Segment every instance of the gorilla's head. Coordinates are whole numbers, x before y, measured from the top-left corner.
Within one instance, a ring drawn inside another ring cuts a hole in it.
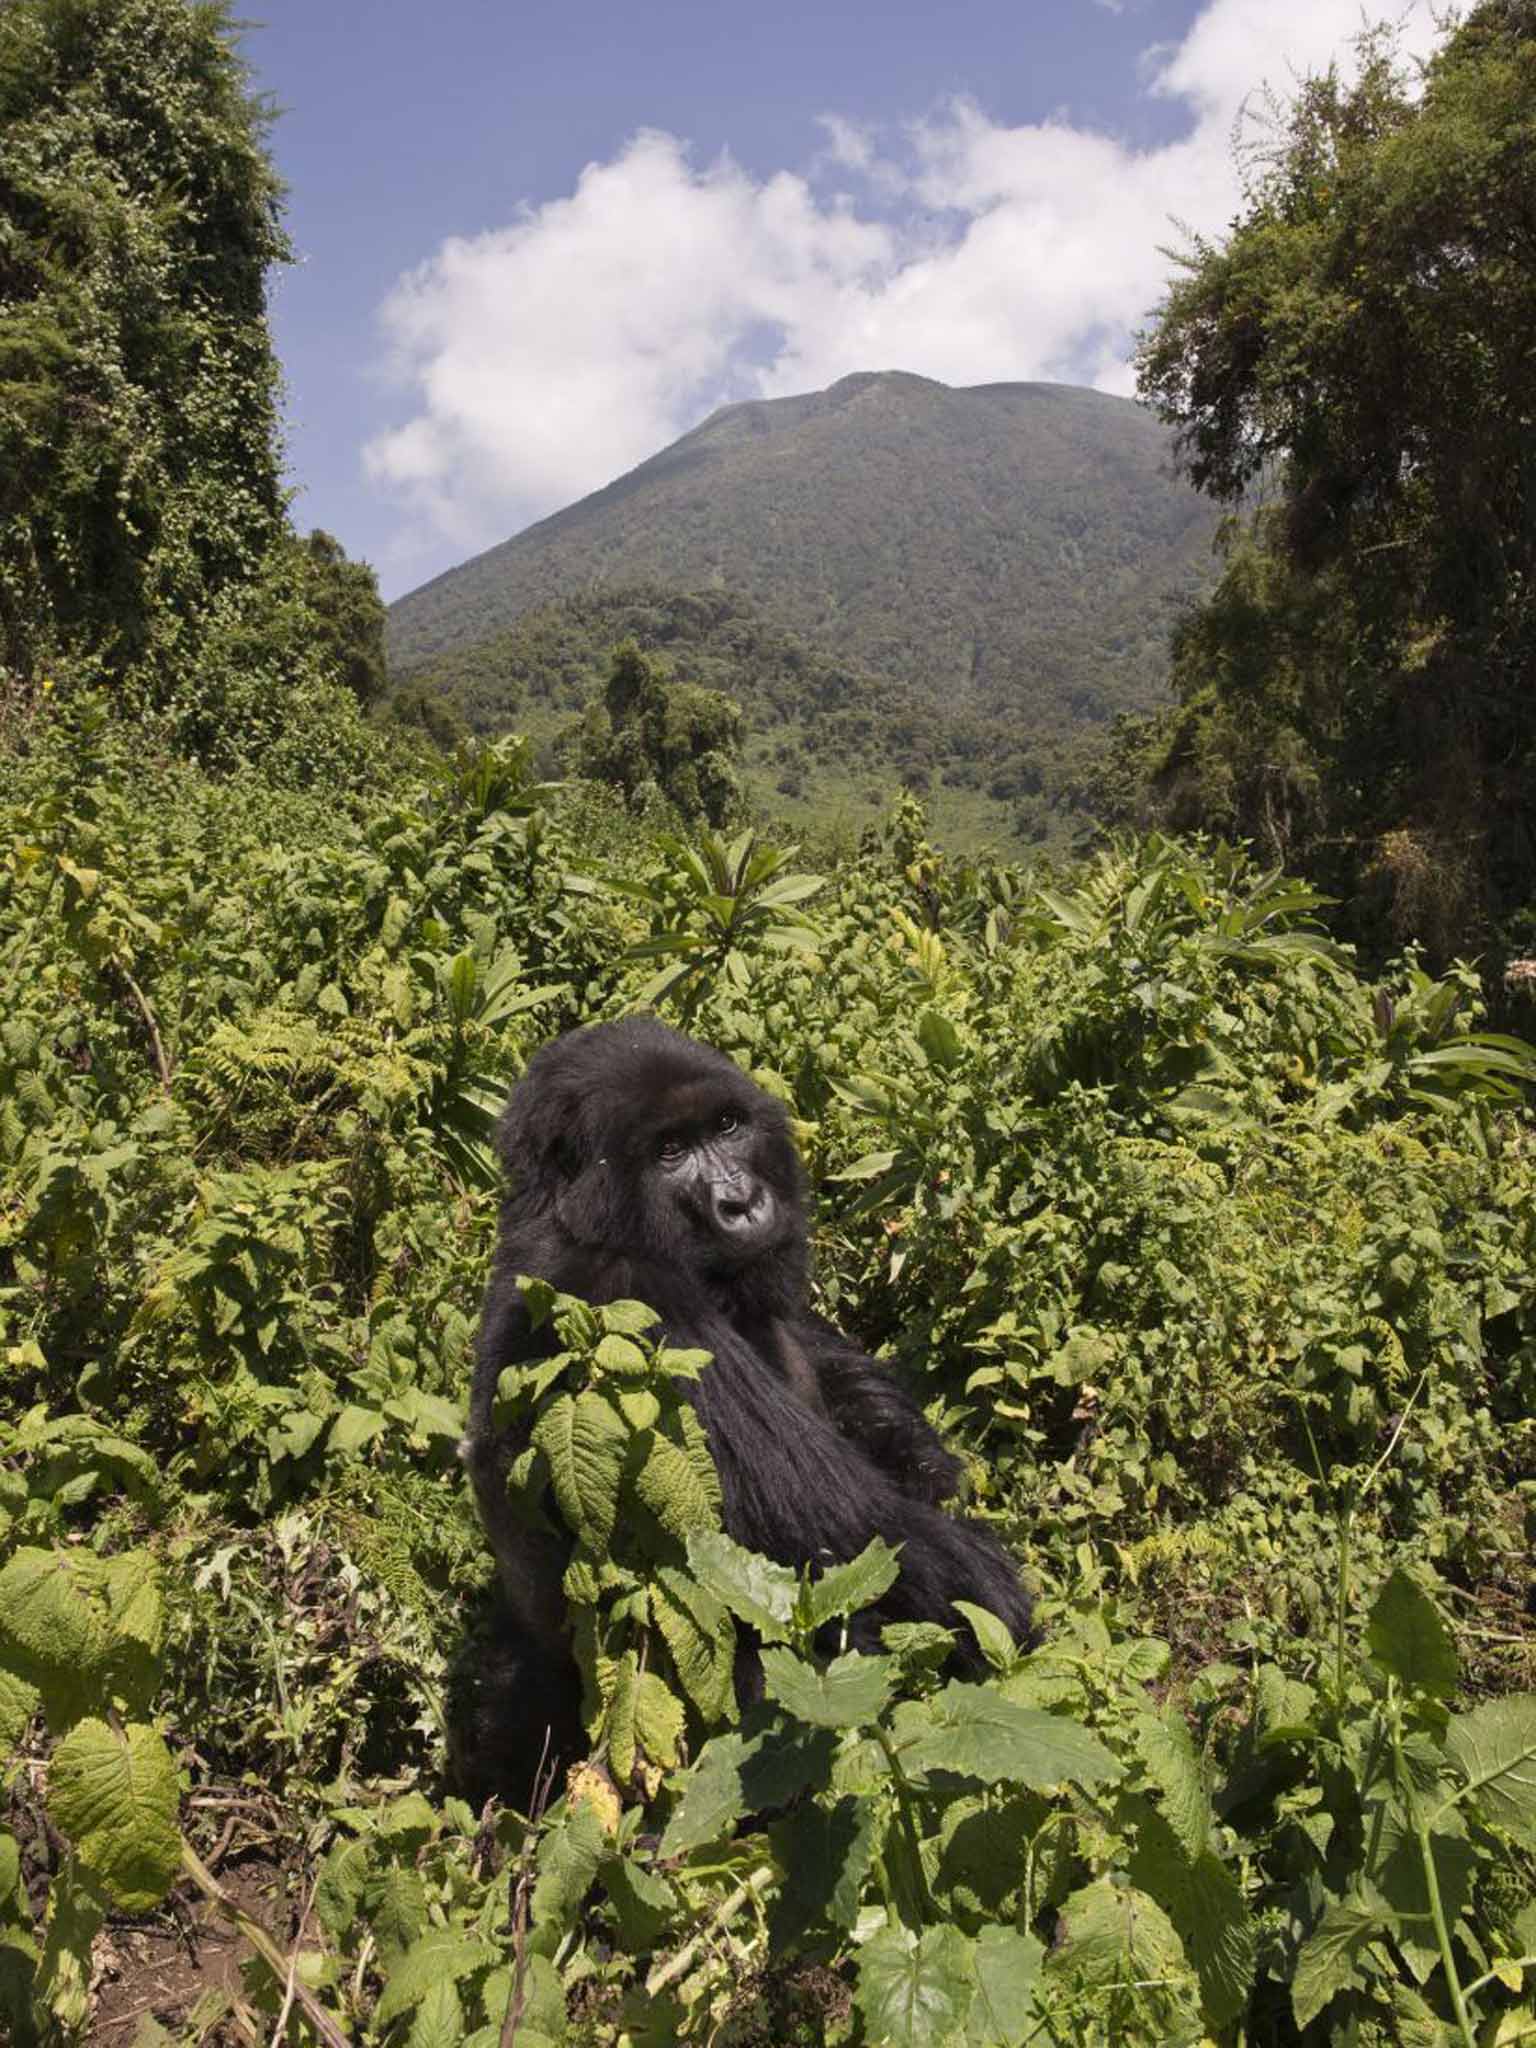
[[[702,1278],[744,1281],[769,1266],[776,1294],[803,1285],[805,1254],[803,1175],[782,1106],[750,1081],[730,1059],[646,1016],[575,1030],[538,1052],[511,1098],[498,1128],[498,1148],[522,1201],[545,1211],[571,1243],[678,1268]]]

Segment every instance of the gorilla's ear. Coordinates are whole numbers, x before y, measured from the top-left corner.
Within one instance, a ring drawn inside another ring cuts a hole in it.
[[[542,1086],[531,1085],[527,1076],[512,1093],[499,1118],[495,1134],[495,1150],[505,1172],[521,1187],[548,1194],[579,1170],[583,1149],[579,1138],[580,1106],[573,1090],[546,1083]]]
[[[555,1192],[554,1207],[559,1222],[573,1240],[581,1245],[617,1247],[626,1240],[619,1198],[619,1175],[610,1161],[601,1157],[588,1160],[576,1174],[562,1180]]]

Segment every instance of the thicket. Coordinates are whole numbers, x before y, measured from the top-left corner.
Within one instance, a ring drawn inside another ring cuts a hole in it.
[[[968,793],[976,826],[966,837],[1005,845],[1066,844],[1088,833],[1102,793],[1103,731],[1037,708],[1025,719],[1012,701],[964,696],[938,701],[931,692],[840,657],[774,622],[742,595],[720,588],[693,590],[638,584],[583,592],[530,608],[512,626],[401,670],[390,705],[391,716],[448,736],[467,727],[485,737],[516,728],[550,744],[578,712],[603,729],[603,697],[616,646],[631,639],[679,684],[726,695],[738,705],[747,746],[741,769],[744,788],[758,814],[791,816],[798,830],[841,818],[866,823],[879,816],[893,786]]]
[[[1529,793],[1536,762],[1529,708],[1536,665],[1536,372],[1531,160],[1536,141],[1536,14],[1527,0],[1485,0],[1453,28],[1421,76],[1399,61],[1388,33],[1365,38],[1358,75],[1308,79],[1249,149],[1246,205],[1223,241],[1195,243],[1140,353],[1142,392],[1179,431],[1182,467],[1200,488],[1237,508],[1220,585],[1189,617],[1175,643],[1174,680],[1183,708],[1162,722],[1150,755],[1168,819],[1250,836],[1271,858],[1314,875],[1343,898],[1353,931],[1379,951],[1413,933],[1443,958],[1475,948],[1523,956],[1536,943],[1536,847]]]
[[[86,2039],[142,1983],[123,1959],[170,1890],[221,1899],[247,1939],[245,1972],[141,2023],[140,2039],[427,2043],[579,2041],[1121,2042],[1514,2041],[1536,2023],[1536,1663],[1529,1609],[1536,1246],[1528,1051],[1478,1030],[1474,977],[1433,981],[1408,960],[1373,985],[1315,927],[1313,894],[1220,850],[1131,844],[1055,884],[936,853],[913,807],[820,883],[741,845],[648,837],[583,790],[540,787],[519,744],[468,750],[425,788],[386,774],[368,796],[282,794],[255,772],[215,780],[84,712],[26,726],[0,804],[0,1345],[8,1396],[0,1426],[0,2000],[16,2041]],[[910,1379],[971,1463],[971,1491],[1039,1585],[1047,1645],[1027,1657],[983,1621],[993,1677],[946,1684],[935,1631],[892,1630],[883,1657],[826,1656],[821,1631],[885,1583],[882,1553],[805,1583],[726,1544],[681,1393],[700,1360],[653,1353],[646,1313],[553,1302],[559,1361],[519,1396],[594,1424],[548,1454],[554,1504],[579,1542],[568,1588],[592,1682],[596,1762],[531,1817],[470,1811],[443,1782],[449,1696],[473,1683],[487,1562],[456,1463],[470,1339],[495,1221],[488,1119],[536,1041],[644,999],[660,1003],[786,1098],[820,1195],[819,1279],[828,1307]],[[740,1624],[767,1640],[768,1701],[738,1723],[727,1678]]]
[[[170,0],[12,0],[0,13],[0,686],[30,695],[104,686],[117,713],[154,722],[170,744],[219,770],[267,753],[274,779],[324,780],[366,753],[355,712],[383,694],[383,614],[371,573],[320,532],[302,544],[291,531],[281,473],[278,369],[265,319],[268,274],[290,258],[278,182],[265,149],[268,112],[250,90],[224,5]]]

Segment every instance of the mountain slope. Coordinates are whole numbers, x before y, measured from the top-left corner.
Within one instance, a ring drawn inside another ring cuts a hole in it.
[[[623,478],[403,597],[390,611],[391,656],[401,674],[496,635],[531,608],[575,593],[637,585],[741,592],[769,619],[843,660],[902,682],[940,710],[1026,721],[1043,735],[1154,702],[1166,669],[1166,633],[1177,606],[1208,574],[1212,509],[1171,477],[1167,433],[1132,401],[1058,384],[999,384],[960,390],[904,373],[861,373],[811,395],[729,406]]]

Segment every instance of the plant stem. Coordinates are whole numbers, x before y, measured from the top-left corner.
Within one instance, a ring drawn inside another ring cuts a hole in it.
[[[1441,1897],[1428,1820],[1421,1819],[1416,1822],[1416,1834],[1420,1851],[1433,1923],[1435,1928],[1442,1966],[1463,2048],[1476,2048],[1475,2035],[1457,1970],[1448,1926]]]
[[[645,1991],[648,1998],[654,1997],[669,1984],[685,1974],[702,1948],[729,1923],[748,1901],[760,1896],[774,1879],[772,1866],[763,1865],[745,1879],[717,1910],[706,1927],[675,1953],[653,1969],[646,1981]]]
[[[913,1791],[903,1769],[896,1749],[887,1731],[877,1724],[873,1731],[885,1756],[895,1789],[903,1830],[912,1862],[918,1905],[924,1927],[934,1925],[938,1918],[923,1865],[913,1805]]]
[[[1340,1703],[1344,1699],[1347,1656],[1347,1622],[1351,1586],[1353,1501],[1348,1499],[1341,1505],[1339,1523],[1340,1535],[1337,1592],[1335,1679],[1335,1700]]]
[[[1471,1984],[1465,1987],[1464,1996],[1469,1999],[1476,1997],[1480,1992],[1495,1981],[1504,1982],[1499,1971],[1489,1970]],[[1530,1954],[1515,1958],[1508,1958],[1505,1966],[1520,1971],[1536,1965],[1536,1954]]]
[[[181,1867],[203,1893],[232,1923],[269,1966],[279,1985],[291,1984],[295,2001],[300,2005],[327,2048],[353,2048],[347,2036],[304,1983],[267,1930],[243,1911],[187,1843],[182,1841]]]

